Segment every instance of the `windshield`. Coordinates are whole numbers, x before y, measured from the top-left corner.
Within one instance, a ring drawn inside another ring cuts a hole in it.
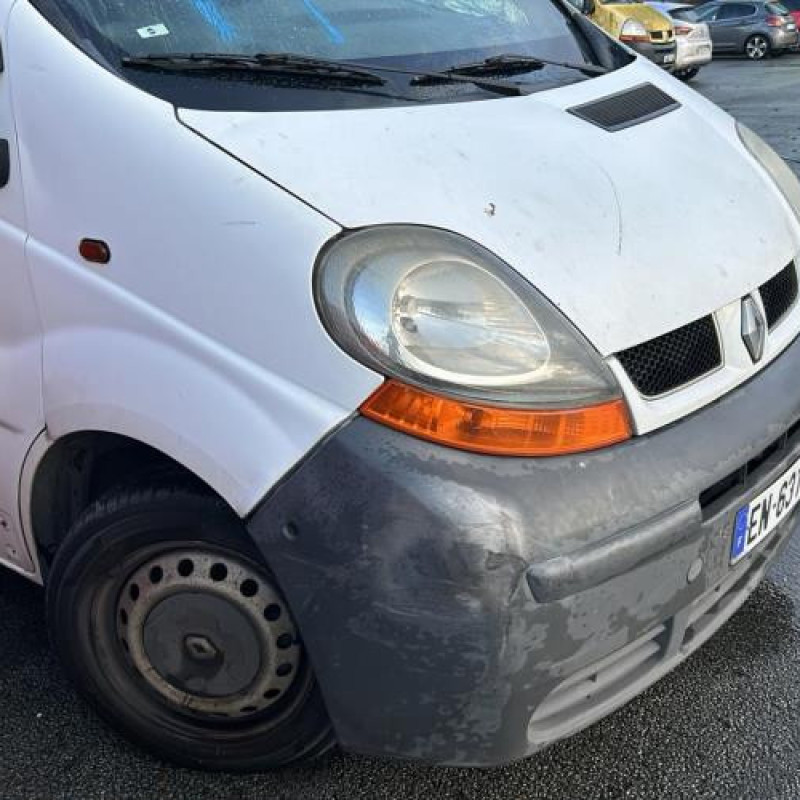
[[[679,20],[695,23],[700,20],[700,16],[695,10],[690,7],[684,7],[675,9],[668,13],[673,17]]]
[[[501,54],[527,55],[583,64],[597,62],[596,55],[557,0],[144,0],[33,0],[39,9],[77,44],[114,67],[119,67],[124,58],[188,53],[237,54],[287,53],[370,64],[408,67],[413,70],[441,70]],[[124,77],[158,93],[169,84],[177,93],[179,84],[192,94],[194,104],[221,82],[237,85],[234,95],[254,90],[254,83],[262,95],[276,88],[321,95],[321,87],[305,85],[309,81],[277,82],[264,75],[141,75],[119,68]],[[395,91],[399,78],[383,91],[349,88],[348,93],[361,95],[361,100],[345,99],[331,86],[324,87],[331,106],[359,104],[370,94],[374,103],[381,96],[410,103],[480,94],[480,88],[454,85],[413,89],[406,78],[399,93]],[[543,88],[590,79],[586,74],[548,66],[513,78]]]

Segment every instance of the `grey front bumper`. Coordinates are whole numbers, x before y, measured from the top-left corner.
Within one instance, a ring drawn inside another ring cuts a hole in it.
[[[462,765],[489,765],[520,758],[587,725],[621,705],[684,659],[742,604],[798,523],[797,512],[761,547],[731,570],[728,558],[736,511],[800,456],[800,346],[798,341],[750,383],[676,425],[601,452],[551,459],[520,459],[479,456],[434,446],[357,417],[328,438],[265,501],[249,522],[250,530],[288,596],[341,744],[353,750]]]

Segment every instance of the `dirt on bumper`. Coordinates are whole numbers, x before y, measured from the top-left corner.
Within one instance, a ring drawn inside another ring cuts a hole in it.
[[[490,765],[518,759],[593,722],[644,689],[695,649],[741,605],[796,526],[796,513],[763,546],[731,570],[729,555],[735,513],[800,456],[800,346],[797,342],[764,372],[720,401],[672,427],[603,452],[553,459],[505,459],[474,455],[432,446],[357,417],[331,436],[270,495],[250,521],[250,530],[288,597],[341,743],[352,750],[459,765]]]

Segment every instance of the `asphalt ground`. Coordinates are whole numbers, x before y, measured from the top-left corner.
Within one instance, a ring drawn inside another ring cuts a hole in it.
[[[63,677],[49,647],[43,624],[42,591],[9,573],[0,575],[0,800],[164,800],[285,799],[498,800],[620,798],[751,798],[761,800],[800,798],[800,544],[798,538],[747,604],[704,648],[637,700],[583,733],[519,764],[491,770],[455,770],[376,760],[337,753],[314,765],[253,776],[214,775],[172,767],[136,749],[111,731],[84,706]],[[703,71],[694,85],[767,137],[784,155],[800,159],[800,56],[789,56],[760,65],[724,60]]]
[[[717,61],[700,72],[691,85],[713,100],[761,135],[787,159],[793,159],[790,163],[800,176],[800,54],[789,54],[754,65],[742,59],[726,59]]]

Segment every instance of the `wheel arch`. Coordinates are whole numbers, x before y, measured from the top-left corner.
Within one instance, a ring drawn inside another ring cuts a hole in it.
[[[115,487],[160,482],[183,485],[222,499],[231,508],[230,504],[208,481],[167,453],[152,444],[115,431],[91,429],[84,429],[53,439],[45,432],[35,442],[29,453],[21,479],[20,494],[21,511],[29,546],[38,563],[37,577],[43,581],[55,553],[76,520],[91,504]]]

